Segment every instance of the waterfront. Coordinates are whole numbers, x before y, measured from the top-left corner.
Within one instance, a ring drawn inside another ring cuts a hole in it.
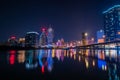
[[[56,49],[58,50],[52,49],[53,50],[47,49],[49,50],[20,50],[16,51],[16,50],[5,51],[1,51],[0,54],[0,78],[9,80],[12,79],[17,79],[21,80],[25,79],[38,80],[69,80],[67,79],[74,80],[93,80],[91,79],[98,80],[119,80],[120,74],[120,68],[119,61],[115,62],[115,63],[111,61],[107,60],[107,61],[103,59],[101,55],[99,58],[99,59],[92,57],[83,56],[74,49],[66,50]],[[112,60],[116,59],[116,57],[115,56]],[[97,51],[98,53],[102,51]],[[115,52],[114,50],[113,52]],[[106,56],[105,58],[107,58]]]

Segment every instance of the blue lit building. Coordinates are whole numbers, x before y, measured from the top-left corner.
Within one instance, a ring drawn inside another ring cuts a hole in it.
[[[27,34],[25,36],[25,46],[28,47],[37,47],[38,45],[38,41],[39,37],[38,39],[39,33],[35,32],[27,32]]]
[[[114,6],[110,8],[103,12],[104,20],[104,25],[105,39],[106,42],[118,40],[120,40],[120,5],[114,5]]]
[[[97,43],[103,43],[104,41],[104,36],[105,38],[104,33],[104,31],[103,30],[99,30],[98,32],[97,30]]]
[[[53,37],[54,37],[53,33],[53,29],[50,27],[48,28],[48,32],[47,39],[48,45],[52,45],[53,41]]]
[[[39,43],[40,48],[41,47],[45,47],[47,44],[47,32],[45,28],[42,28],[42,32],[40,36]]]

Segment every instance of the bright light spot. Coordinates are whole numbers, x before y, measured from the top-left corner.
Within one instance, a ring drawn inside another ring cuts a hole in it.
[[[85,33],[85,36],[88,36],[88,33]]]

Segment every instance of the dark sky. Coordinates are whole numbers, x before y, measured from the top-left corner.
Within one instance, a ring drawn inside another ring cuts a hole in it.
[[[10,0],[0,0],[0,41],[5,41],[12,35],[14,35],[18,37],[16,38],[22,37],[29,31],[36,31],[40,33],[41,33],[40,30],[41,25],[45,25],[52,24],[55,32],[55,40],[62,38],[64,38],[66,42],[67,41],[73,40],[77,40],[81,39],[81,33],[84,32],[88,32],[89,36],[95,36],[97,30],[101,29],[103,28],[103,24],[102,19],[103,19],[102,12],[111,6],[112,6],[115,4],[120,4],[120,0],[36,0],[38,1],[34,0],[14,0],[16,1]]]

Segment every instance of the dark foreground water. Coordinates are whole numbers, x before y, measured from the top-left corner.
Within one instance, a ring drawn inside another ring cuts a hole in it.
[[[97,59],[89,57],[81,56],[74,50],[67,50],[69,51],[63,50],[21,50],[17,51],[15,50],[11,50],[9,51],[0,51],[0,79],[3,80],[25,80],[120,80],[120,67],[119,63],[114,63],[112,62],[99,59]]]

